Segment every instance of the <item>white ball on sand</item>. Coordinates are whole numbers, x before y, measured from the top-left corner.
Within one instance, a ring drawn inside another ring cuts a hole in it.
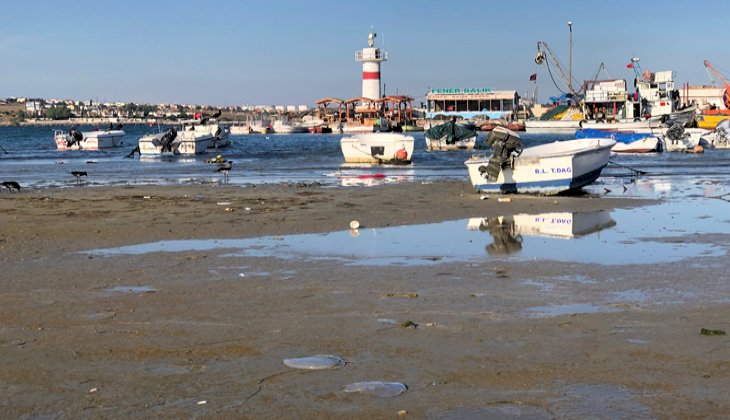
[[[356,220],[354,220],[350,222],[350,228],[353,229],[358,229],[360,227],[360,223]]]

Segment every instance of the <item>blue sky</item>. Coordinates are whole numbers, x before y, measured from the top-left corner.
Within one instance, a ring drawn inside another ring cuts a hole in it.
[[[632,55],[640,56],[643,69],[677,71],[677,83],[708,84],[709,79],[702,62],[707,58],[718,68],[730,68],[730,50],[726,45],[730,1],[706,0],[698,8],[686,1],[641,2],[620,0],[608,2],[580,1],[370,1],[366,2],[315,0],[221,1],[99,0],[91,1],[3,1],[0,17],[0,97],[17,96],[70,98],[109,101],[204,103],[219,105],[253,104],[310,105],[317,99],[329,96],[348,98],[361,95],[361,64],[354,61],[354,52],[366,46],[371,24],[379,35],[375,43],[390,54],[381,71],[387,94],[408,94],[420,100],[429,88],[486,87],[499,90],[531,91],[529,75],[537,71],[540,101],[556,93],[544,66],[539,68],[534,63],[537,41],[545,41],[564,64],[568,65],[568,21],[573,21],[573,74],[578,80],[591,79],[603,61],[611,77],[624,78],[631,84],[633,72],[625,67]]]

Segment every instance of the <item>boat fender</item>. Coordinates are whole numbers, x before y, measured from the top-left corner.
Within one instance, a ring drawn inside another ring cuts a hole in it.
[[[407,160],[408,156],[408,154],[406,150],[402,148],[402,149],[397,150],[395,154],[396,159],[399,160],[403,161]]]

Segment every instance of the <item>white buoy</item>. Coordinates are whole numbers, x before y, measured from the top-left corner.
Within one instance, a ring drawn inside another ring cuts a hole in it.
[[[359,228],[360,226],[359,222],[356,220],[354,220],[350,222],[350,228],[354,230]]]

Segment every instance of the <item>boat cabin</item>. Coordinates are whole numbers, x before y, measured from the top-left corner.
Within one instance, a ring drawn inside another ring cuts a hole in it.
[[[464,119],[474,119],[478,117],[487,117],[491,119],[497,119],[505,117],[519,107],[519,96],[516,91],[493,91],[488,88],[457,88],[455,89],[431,89],[427,95],[427,110],[426,117],[432,119],[438,116],[454,117],[460,117]]]
[[[595,120],[598,122],[606,122],[621,119],[634,119],[633,107],[627,87],[626,79],[611,79],[609,80],[601,80],[585,81],[583,88],[585,95],[582,105],[583,109],[582,113],[589,120]]]

